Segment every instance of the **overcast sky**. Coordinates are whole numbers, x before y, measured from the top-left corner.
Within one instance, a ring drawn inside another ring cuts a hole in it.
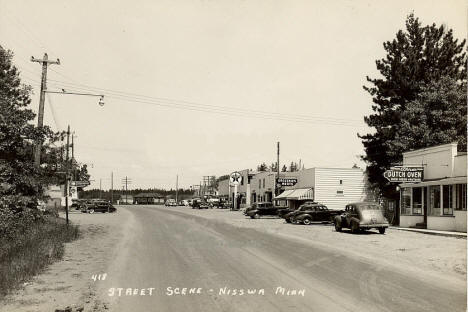
[[[0,0],[0,45],[15,52],[14,60],[25,82],[34,87],[32,109],[38,111],[41,65],[30,61],[31,56],[41,58],[46,51],[51,59],[60,58],[61,64],[49,66],[48,89],[105,94],[105,106],[99,107],[98,98],[79,96],[49,94],[46,98],[45,123],[55,130],[65,130],[69,123],[76,136],[75,155],[78,161],[89,164],[94,187],[110,188],[110,174],[114,171],[114,188],[120,188],[122,176],[132,177],[132,187],[174,187],[177,173],[181,188],[200,183],[203,175],[223,175],[238,169],[255,168],[260,162],[273,163],[276,159],[276,142],[281,141],[280,165],[301,159],[306,167],[350,167],[355,163],[364,167],[359,157],[364,151],[357,134],[371,132],[362,119],[371,112],[371,97],[362,89],[366,75],[376,77],[375,60],[384,56],[383,42],[394,38],[397,31],[403,27],[407,15],[413,11],[423,24],[444,23],[453,29],[457,38],[466,38],[467,5],[465,0],[328,1],[215,1],[161,0],[129,1],[104,0],[44,1]]]

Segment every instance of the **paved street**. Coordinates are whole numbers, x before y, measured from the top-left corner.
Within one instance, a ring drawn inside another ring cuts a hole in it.
[[[436,279],[431,275],[423,276],[415,272],[399,270],[382,263],[365,261],[337,251],[247,228],[241,229],[214,219],[208,219],[163,207],[141,206],[124,208],[132,215],[127,221],[127,236],[121,244],[108,272],[108,277],[101,285],[100,292],[103,297],[110,296],[112,311],[282,311],[288,310],[301,311],[464,311],[466,298],[463,281]],[[167,287],[178,288],[201,288],[199,294],[176,295]],[[139,295],[125,295],[127,288],[138,288]],[[256,295],[240,294],[242,288],[246,294],[248,289],[258,290]],[[297,290],[296,295],[287,295],[287,290]],[[231,294],[221,291],[224,287],[231,290]],[[141,296],[141,288],[146,288],[145,295]],[[150,297],[147,288],[154,288]],[[123,288],[120,297],[117,288]],[[264,294],[257,294],[263,288]],[[201,215],[206,211],[196,211]],[[376,234],[375,240],[382,237]],[[281,287],[279,294],[276,287]],[[254,220],[266,222],[270,220]]]

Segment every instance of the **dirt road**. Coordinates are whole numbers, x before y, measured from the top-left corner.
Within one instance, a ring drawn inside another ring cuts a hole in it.
[[[74,219],[86,229],[93,228],[100,233],[87,236],[73,246],[81,265],[59,267],[61,263],[55,264],[40,278],[56,288],[58,280],[51,279],[52,274],[73,274],[70,270],[82,270],[78,279],[62,278],[64,286],[60,289],[42,291],[49,298],[59,300],[52,304],[38,300],[37,284],[28,285],[1,308],[2,312],[12,308],[28,311],[53,311],[52,307],[69,303],[83,304],[86,310],[135,311],[466,311],[466,280],[463,275],[439,268],[433,269],[429,266],[410,265],[406,257],[399,264],[398,255],[377,257],[379,245],[368,244],[369,253],[363,255],[361,251],[365,241],[383,241],[391,239],[393,233],[358,236],[332,232],[330,228],[320,227],[314,241],[302,233],[314,231],[313,227],[296,227],[280,232],[288,227],[279,220],[246,220],[238,212],[216,211],[195,211],[181,207],[176,209],[152,206],[132,206],[127,208],[120,208],[117,214],[76,215]],[[430,243],[443,239],[447,246],[462,246],[467,243],[451,238],[437,238]],[[332,238],[338,243],[334,246],[320,238],[322,232],[337,236]],[[90,252],[90,259],[81,259],[78,254],[79,247]],[[27,302],[28,297],[20,297],[27,301],[19,304],[14,300],[27,293],[37,302]],[[91,279],[92,274],[105,274],[105,280]],[[252,221],[259,227],[250,227],[238,223]],[[227,222],[230,213],[236,214],[233,222]],[[67,249],[68,258],[74,250]],[[398,234],[412,237],[412,233]],[[272,231],[264,230],[269,224]],[[420,234],[419,239],[423,240],[425,236]]]

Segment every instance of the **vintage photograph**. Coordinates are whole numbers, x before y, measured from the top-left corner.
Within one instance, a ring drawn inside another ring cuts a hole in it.
[[[0,312],[172,312],[343,311],[372,312],[467,311],[467,62],[468,2],[464,0],[47,0],[0,0]]]

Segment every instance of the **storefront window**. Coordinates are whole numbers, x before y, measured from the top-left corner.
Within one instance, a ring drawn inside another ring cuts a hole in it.
[[[453,215],[453,193],[452,195],[453,186],[451,185],[443,185],[443,214],[446,215]]]
[[[411,213],[411,188],[402,188],[401,195],[401,215],[410,215]]]
[[[467,209],[466,199],[467,197],[467,184],[457,184],[456,187],[456,205],[455,209],[457,210],[461,210],[466,211]]]
[[[413,195],[412,193],[413,198],[413,202],[412,213],[415,214],[419,215],[422,214],[423,199],[422,192],[422,188],[418,187],[419,188],[413,188]]]
[[[429,194],[430,202],[430,208],[429,215],[433,216],[437,216],[440,215],[440,187],[441,186],[438,185],[434,186],[430,186],[429,190],[430,196]]]

